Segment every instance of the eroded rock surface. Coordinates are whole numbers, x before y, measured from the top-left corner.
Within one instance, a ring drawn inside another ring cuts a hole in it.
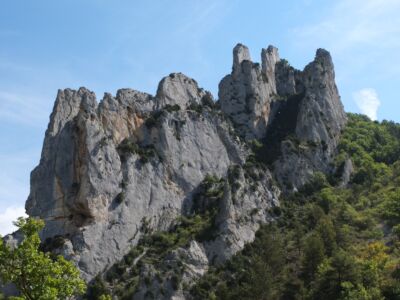
[[[296,190],[307,182],[315,171],[327,173],[332,171],[330,164],[339,142],[340,134],[346,123],[347,119],[335,82],[334,69],[331,56],[326,50],[318,49],[314,61],[307,65],[302,72],[294,69],[286,63],[277,65],[277,81],[279,86],[276,91],[284,99],[276,103],[281,116],[276,116],[276,125],[271,127],[271,134],[275,135],[279,124],[286,121],[290,124],[276,142],[280,144],[280,157],[273,163],[276,177],[281,184],[290,190]],[[270,138],[267,133],[266,139]]]
[[[271,208],[279,205],[280,189],[290,192],[299,188],[317,171],[329,173],[331,161],[346,118],[335,83],[332,59],[327,51],[319,49],[314,60],[302,71],[296,70],[279,57],[277,48],[270,46],[261,51],[261,65],[252,62],[248,48],[239,43],[233,50],[233,66],[231,74],[223,78],[219,86],[219,100],[216,104],[210,93],[199,87],[194,80],[180,73],[171,74],[161,80],[155,96],[129,89],[120,89],[115,96],[107,93],[98,104],[94,93],[84,88],[59,90],[46,134],[40,163],[31,173],[31,191],[25,206],[29,215],[44,218],[46,225],[41,235],[45,244],[53,245],[53,251],[61,253],[74,261],[87,281],[108,270],[135,246],[146,233],[169,230],[179,216],[192,214],[194,205],[194,198],[205,177],[211,175],[223,179],[224,183],[213,228],[213,239],[193,241],[187,246],[176,249],[166,258],[169,263],[179,261],[185,264],[182,275],[182,282],[189,285],[205,272],[210,264],[222,263],[254,239],[255,233],[261,224],[272,221]],[[148,290],[165,299],[183,299],[187,296],[181,288],[174,289],[168,280],[162,281],[164,285],[150,278],[147,284],[141,282],[134,298],[143,299]],[[158,272],[152,265],[146,266],[140,271],[150,277]],[[260,146],[254,150],[254,139]],[[351,171],[348,166],[345,181]]]
[[[263,51],[263,67],[261,68],[259,64],[251,61],[249,50],[246,46],[239,44],[233,49],[233,62],[232,73],[223,78],[219,85],[219,99],[222,111],[230,117],[240,135],[249,140],[256,138],[262,138],[265,134],[270,114],[270,107],[275,91],[274,78],[275,80],[274,69],[274,64],[279,58],[276,50],[272,48],[268,51]]]
[[[43,239],[59,236],[64,236],[70,246],[66,253],[75,260],[85,276],[90,279],[122,257],[140,238],[142,222],[145,218],[149,226],[158,230],[166,229],[173,220],[182,213],[184,205],[190,205],[191,193],[207,174],[225,175],[230,165],[243,163],[247,154],[245,147],[229,134],[229,125],[221,115],[205,107],[202,113],[187,109],[193,103],[200,104],[206,92],[198,88],[194,82],[177,73],[174,78],[168,77],[162,80],[156,97],[130,90],[119,90],[115,98],[108,94],[97,104],[94,94],[83,88],[77,91],[67,90],[59,92],[45,139],[41,163],[32,173],[30,195],[26,204],[27,212],[32,216],[38,216],[46,220],[46,225],[42,235]],[[177,94],[176,101],[171,100],[172,92]],[[182,80],[187,80],[188,88]]]

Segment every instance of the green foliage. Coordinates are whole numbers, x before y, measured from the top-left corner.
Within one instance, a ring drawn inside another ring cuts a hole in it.
[[[3,283],[13,283],[21,293],[21,296],[13,299],[36,299],[45,300],[68,299],[72,296],[82,294],[86,288],[85,282],[80,277],[79,271],[72,263],[59,256],[53,259],[49,253],[44,253],[39,250],[40,243],[39,232],[44,226],[44,221],[29,218],[19,218],[15,224],[20,230],[24,237],[21,243],[17,247],[12,248],[7,245],[0,238],[0,278]]]
[[[395,226],[399,224],[400,224],[400,188],[396,188],[395,190],[386,195],[386,201],[383,203],[382,208],[382,213],[389,223]]]
[[[277,228],[272,226],[264,227],[256,233],[258,234],[255,242],[246,246],[241,255],[235,256],[232,260],[227,263],[226,268],[220,268],[212,270],[204,277],[190,290],[195,299],[211,299],[213,294],[218,299],[274,299],[276,292],[274,288],[282,282],[280,271],[284,265],[285,250],[281,234]],[[235,274],[231,274],[232,269],[236,271]]]
[[[115,200],[117,204],[121,204],[124,200],[125,198],[125,194],[124,192],[120,192],[116,197]]]
[[[120,153],[121,157],[125,159],[126,155],[133,154],[138,154],[142,163],[147,163],[152,158],[156,157],[157,153],[153,145],[141,146],[140,146],[131,139],[127,138],[126,137],[118,146],[118,152]]]
[[[324,244],[322,239],[318,233],[314,233],[307,237],[305,241],[304,252],[304,257],[302,265],[302,272],[306,282],[309,282],[313,280],[320,264],[321,264],[325,257],[325,251]]]
[[[297,192],[282,199],[279,214],[274,214],[277,219],[276,224],[265,225],[258,231],[255,241],[247,246],[223,266],[212,268],[190,291],[195,299],[308,299],[312,300],[323,299],[361,300],[378,299],[400,299],[400,149],[400,125],[390,122],[372,122],[367,117],[349,114],[349,123],[343,133],[335,163],[337,171],[336,177],[327,179],[323,173],[316,173],[310,182]],[[334,186],[341,174],[345,160],[351,157],[355,170],[350,185],[346,188]],[[253,141],[252,148],[259,155],[265,145]],[[254,162],[250,158],[249,165]]]
[[[288,61],[289,60],[284,59],[280,59],[280,62],[278,62],[284,66],[286,66],[290,67],[290,65]]]
[[[203,106],[201,104],[193,103],[187,108],[190,110],[197,112],[199,114],[201,114],[203,111]]]
[[[164,110],[159,110],[152,112],[150,116],[145,120],[145,126],[150,129],[160,124],[160,121],[164,113]]]
[[[164,110],[170,113],[179,111],[181,109],[179,105],[177,104],[173,105],[167,104],[166,106],[165,104]]]
[[[201,100],[201,104],[206,107],[208,107],[212,109],[215,108],[215,103],[213,99],[212,94],[210,92],[206,91],[205,95],[203,96]]]
[[[359,270],[354,257],[350,255],[345,250],[339,250],[330,258],[319,265],[318,273],[315,280],[313,289],[311,290],[312,298],[315,299],[321,299],[321,297],[325,299],[340,299],[340,296],[343,291],[343,284],[345,283],[358,284],[362,286],[360,282],[361,279]]]

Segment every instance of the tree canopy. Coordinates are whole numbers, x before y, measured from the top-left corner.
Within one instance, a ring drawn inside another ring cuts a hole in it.
[[[79,270],[75,267],[73,263],[68,261],[62,256],[53,257],[50,253],[46,253],[39,250],[40,243],[39,231],[43,228],[44,224],[43,220],[38,220],[31,218],[19,218],[15,223],[23,235],[23,239],[17,247],[10,247],[0,238],[0,281],[5,284],[10,283],[14,284],[20,293],[20,297],[13,297],[13,299],[44,300],[71,299],[72,296],[83,294],[86,288],[86,284],[80,277]]]

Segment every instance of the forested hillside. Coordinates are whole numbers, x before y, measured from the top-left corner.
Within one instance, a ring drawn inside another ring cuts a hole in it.
[[[282,198],[281,208],[273,211],[277,221],[262,227],[257,233],[257,239],[222,267],[213,267],[190,291],[195,299],[345,299],[351,300],[360,299],[400,299],[400,125],[393,122],[373,122],[363,115],[349,114],[349,122],[343,133],[335,163],[338,170],[344,167],[346,159],[350,157],[354,166],[354,172],[349,183],[344,187],[340,187],[339,178],[332,176],[328,178],[321,173],[317,173],[312,181],[296,193]]]

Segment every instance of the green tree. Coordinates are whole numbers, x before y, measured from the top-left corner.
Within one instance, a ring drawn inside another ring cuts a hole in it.
[[[382,213],[383,215],[388,221],[391,225],[396,225],[400,223],[400,189],[396,189],[395,191],[390,194],[389,193],[388,199],[384,202],[383,207]]]
[[[355,285],[350,282],[343,282],[341,285],[342,290],[341,292],[340,299],[343,300],[383,300],[383,299],[380,292],[378,288],[369,289],[367,290],[363,285],[359,284],[355,286]]]
[[[360,286],[361,281],[360,274],[360,270],[354,258],[346,251],[339,249],[332,258],[326,260],[319,266],[314,289],[313,292],[313,299],[324,299],[329,300],[340,299],[340,295],[343,294],[344,287],[349,288],[351,283],[351,287],[355,287]]]
[[[40,243],[39,232],[44,227],[44,222],[40,220],[36,220],[32,218],[19,218],[15,224],[19,229],[24,237],[21,243],[15,247],[8,247],[0,237],[0,280],[4,283],[13,283],[21,293],[21,296],[13,299],[44,300],[69,299],[75,295],[83,294],[86,288],[86,284],[80,277],[78,269],[70,262],[66,260],[60,255],[53,260],[49,253],[44,253],[39,250]]]
[[[318,266],[321,264],[325,257],[325,250],[323,241],[318,233],[314,233],[307,238],[305,242],[304,250],[303,269],[303,276],[307,283],[314,279],[314,276],[318,269]]]
[[[332,222],[330,218],[326,217],[321,219],[317,227],[317,230],[319,234],[322,239],[327,256],[331,256],[336,248],[336,234],[335,229]]]

